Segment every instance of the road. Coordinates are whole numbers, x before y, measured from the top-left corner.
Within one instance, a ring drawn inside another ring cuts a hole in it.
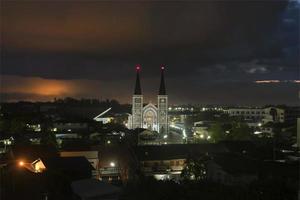
[[[166,144],[183,144],[185,140],[183,138],[182,134],[179,133],[174,131],[170,131],[167,139],[164,140],[168,143]]]

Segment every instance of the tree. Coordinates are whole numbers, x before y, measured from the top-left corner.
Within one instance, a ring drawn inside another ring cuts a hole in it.
[[[0,133],[2,133],[9,132],[10,126],[9,120],[1,118],[0,119]]]
[[[202,156],[198,158],[188,158],[186,162],[186,165],[182,171],[181,175],[184,179],[188,180],[192,179],[197,180],[201,180],[206,179],[207,175],[207,162],[209,161],[209,157],[205,155]]]
[[[217,142],[224,140],[251,140],[253,137],[252,130],[246,123],[233,121],[229,123],[223,123],[217,122],[212,125],[209,129],[210,134],[212,139],[212,141]]]
[[[41,144],[52,146],[56,148],[58,148],[58,145],[56,139],[55,134],[50,132],[45,132],[41,138]]]
[[[25,131],[26,129],[26,124],[21,120],[17,119],[13,119],[11,122],[10,127],[10,132],[14,134],[19,134]]]
[[[212,140],[212,141],[217,142],[227,139],[226,138],[225,132],[221,123],[219,122],[214,123],[209,129],[209,132],[211,136]]]
[[[232,124],[232,128],[230,132],[230,137],[234,140],[251,140],[253,137],[251,128],[245,123],[239,122],[235,122]]]

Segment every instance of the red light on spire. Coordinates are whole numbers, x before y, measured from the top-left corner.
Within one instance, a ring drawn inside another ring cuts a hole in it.
[[[161,70],[164,70],[165,69],[165,65],[162,64],[161,66]]]
[[[141,65],[140,64],[136,64],[136,69],[138,72],[141,68]]]

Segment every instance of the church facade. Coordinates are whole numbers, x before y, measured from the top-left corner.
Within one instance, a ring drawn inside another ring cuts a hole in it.
[[[144,128],[153,131],[155,131],[161,134],[168,134],[168,96],[166,93],[165,83],[164,76],[164,67],[161,67],[161,74],[160,85],[157,97],[157,104],[148,103],[146,106],[144,103],[144,99],[142,94],[140,78],[140,67],[139,64],[136,68],[136,79],[134,93],[132,97],[132,112],[129,116],[128,121],[128,128],[133,129],[140,128]]]

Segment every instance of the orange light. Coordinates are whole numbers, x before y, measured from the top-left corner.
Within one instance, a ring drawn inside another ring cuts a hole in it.
[[[21,160],[19,163],[20,166],[23,166],[24,164],[23,160],[22,162]]]

